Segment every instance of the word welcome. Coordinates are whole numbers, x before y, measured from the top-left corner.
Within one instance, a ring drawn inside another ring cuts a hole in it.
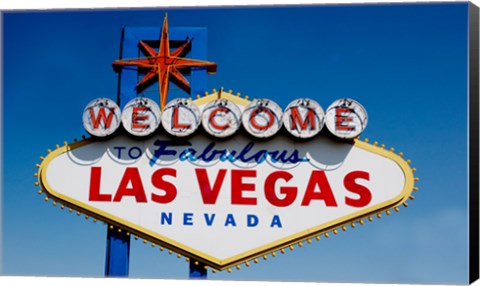
[[[202,110],[190,100],[182,98],[175,99],[168,103],[162,112],[154,101],[148,98],[138,98],[132,100],[127,104],[122,112],[115,102],[106,98],[95,99],[88,104],[84,110],[83,117],[83,123],[86,130],[91,134],[98,137],[104,137],[112,134],[122,125],[127,132],[135,136],[146,136],[156,132],[161,124],[165,132],[174,136],[181,137],[189,136],[197,130],[201,123],[206,132],[215,137],[228,137],[235,133],[242,126],[252,136],[260,138],[267,138],[273,136],[283,127],[292,135],[299,138],[311,138],[317,135],[324,126],[334,135],[340,138],[347,139],[355,138],[365,129],[367,122],[367,114],[362,105],[351,99],[340,99],[331,104],[325,112],[319,104],[311,99],[303,98],[292,101],[284,111],[273,101],[266,99],[254,100],[241,111],[239,106],[226,99],[219,99],[209,102]]]

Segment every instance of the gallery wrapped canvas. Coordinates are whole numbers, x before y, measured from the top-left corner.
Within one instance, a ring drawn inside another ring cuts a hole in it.
[[[406,3],[214,7],[20,11],[2,11],[3,84],[2,239],[3,276],[108,277],[192,280],[325,282],[330,283],[469,284],[479,278],[478,220],[479,36],[478,7],[468,2]]]

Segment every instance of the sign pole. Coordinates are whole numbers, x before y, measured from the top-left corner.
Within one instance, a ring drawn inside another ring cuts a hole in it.
[[[107,250],[106,257],[105,276],[128,277],[130,238],[125,232],[119,232],[109,227],[107,233]],[[120,59],[125,58],[135,58],[138,54],[138,39],[143,39],[158,40],[158,30],[154,28],[123,28],[121,36],[120,55]],[[193,58],[206,58],[207,54],[207,34],[205,28],[174,28],[170,30],[170,39],[175,40],[184,40],[190,37],[194,39],[190,53]],[[122,109],[126,103],[137,96],[135,89],[138,74],[136,66],[124,70],[119,74],[117,102]],[[207,75],[206,68],[192,68],[190,81],[191,85],[190,95],[202,94],[206,89],[206,77]],[[189,275],[190,279],[207,279],[206,265],[199,262],[197,265],[190,263]]]
[[[206,90],[207,86],[207,73],[205,68],[192,68],[191,73],[191,95],[202,94]],[[196,42],[194,47],[191,51],[191,56],[195,58],[201,58],[203,59],[207,57],[207,50],[206,29],[197,29],[196,31],[188,31],[196,36],[194,36]],[[194,261],[190,260],[189,265],[189,279],[207,279],[207,275],[206,264],[199,262],[195,263]]]
[[[110,224],[107,229],[105,272],[105,277],[128,277],[129,263],[130,237],[126,232],[118,230]],[[118,88],[117,103],[120,105],[124,105],[130,99],[131,95],[122,93],[120,87],[121,79],[121,75],[120,73],[118,82],[119,84]],[[122,29],[120,51],[120,57],[122,57],[125,37],[125,29]]]
[[[122,231],[121,232],[115,228],[109,226],[107,232],[106,262],[105,269],[105,277],[128,277],[129,265],[130,236],[126,232]]]
[[[195,262],[191,260],[190,259],[189,268],[189,278],[192,279],[207,279],[207,272],[206,265],[203,263],[196,261]]]

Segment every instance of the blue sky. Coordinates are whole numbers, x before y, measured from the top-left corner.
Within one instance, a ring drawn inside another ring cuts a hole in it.
[[[100,96],[115,99],[117,92],[117,77],[110,64],[118,57],[121,29],[125,26],[162,26],[164,12],[168,11],[170,27],[206,27],[208,31],[208,60],[218,63],[217,74],[208,76],[208,89],[224,87],[252,97],[269,97],[283,108],[292,100],[308,94],[325,108],[337,98],[350,97],[362,103],[368,111],[369,123],[363,135],[404,153],[418,170],[420,189],[410,207],[389,217],[304,247],[239,271],[209,274],[209,279],[395,283],[466,283],[468,275],[467,169],[467,3],[450,4],[346,5],[327,5],[300,7],[216,9],[118,10],[63,12],[8,12],[3,17],[3,219],[3,275],[86,276],[102,277],[104,273],[106,226],[53,207],[35,192],[35,165],[48,149],[86,134],[81,123],[82,108],[91,100]],[[130,277],[188,278],[188,264],[183,260],[131,239]]]

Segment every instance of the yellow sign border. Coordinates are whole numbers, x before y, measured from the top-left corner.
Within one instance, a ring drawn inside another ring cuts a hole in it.
[[[40,165],[36,164],[39,169],[38,177],[38,183],[47,194],[46,201],[50,197],[64,205],[110,224],[110,228],[115,226],[119,229],[143,238],[144,242],[148,241],[170,249],[170,253],[174,252],[196,260],[216,269],[221,270],[227,269],[231,271],[230,267],[244,263],[248,266],[251,259],[256,263],[260,257],[267,258],[267,254],[275,255],[279,250],[283,253],[286,247],[293,249],[294,245],[302,246],[304,241],[310,242],[312,238],[320,239],[321,234],[329,238],[329,232],[338,233],[338,229],[346,230],[347,225],[354,227],[356,223],[364,224],[364,219],[372,220],[373,215],[381,216],[381,212],[385,211],[388,216],[392,208],[398,211],[398,206],[402,204],[407,207],[406,199],[412,198],[411,193],[415,190],[414,183],[419,178],[414,178],[413,173],[415,169],[410,168],[409,163],[391,150],[385,150],[383,144],[381,147],[363,142],[358,139],[353,140],[352,146],[357,147],[392,160],[401,168],[405,176],[405,184],[401,193],[392,199],[368,208],[363,209],[351,214],[326,223],[283,238],[273,242],[223,260],[218,259],[137,225],[114,216],[103,211],[56,192],[48,183],[46,179],[46,170],[53,159],[62,154],[92,143],[97,141],[93,139],[86,139],[70,144],[66,143],[61,147],[57,145],[57,149],[50,152]],[[219,98],[227,98],[238,104],[244,105],[248,104],[248,100],[232,95],[231,92],[221,94],[222,90],[195,101],[196,104],[201,105]]]

